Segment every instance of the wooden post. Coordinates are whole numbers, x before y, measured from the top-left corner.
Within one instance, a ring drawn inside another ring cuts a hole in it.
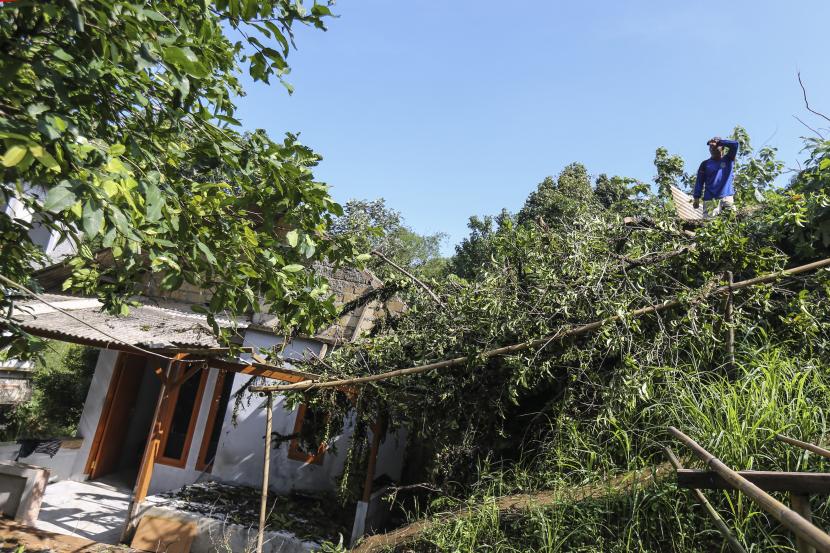
[[[161,381],[161,385],[153,417],[141,461],[136,481],[128,508],[125,524],[121,537],[121,542],[126,542],[137,525],[137,519],[138,509],[141,503],[146,497],[150,483],[163,432],[161,425],[168,407],[168,399],[171,393],[175,388],[169,386],[175,366],[174,361],[170,360],[165,369],[155,371]],[[188,354],[177,354],[173,359],[178,360],[184,358]]]
[[[669,432],[693,451],[695,455],[707,464],[708,468],[717,473],[734,488],[746,494],[769,514],[775,518],[798,536],[814,546],[822,553],[830,553],[830,535],[814,525],[799,514],[765,492],[755,484],[751,483],[703,448],[693,440],[674,427],[669,427]]]
[[[271,450],[271,441],[273,410],[273,393],[267,393],[266,411],[265,444],[263,474],[263,479],[261,491],[261,498],[259,522],[259,527],[257,539],[257,553],[263,553],[264,537],[264,533],[266,524],[267,506],[267,500],[269,484],[270,458]]]
[[[367,467],[366,477],[365,477],[362,501],[368,503],[371,498],[372,488],[375,474],[378,452],[381,439],[385,429],[385,425],[382,419],[373,425],[373,433],[372,440]]]
[[[735,353],[734,349],[735,343],[735,331],[733,321],[733,298],[734,300],[733,287],[734,282],[732,270],[727,272],[728,282],[728,287],[727,300],[725,312],[725,321],[727,325],[727,343],[728,369],[730,373],[735,370]]]
[[[805,520],[812,521],[812,515],[809,500],[809,496],[795,493],[790,493],[790,500],[791,508],[805,519]],[[815,553],[815,548],[806,540],[796,535],[796,545],[799,553]]]
[[[698,500],[704,507],[712,519],[716,527],[724,539],[728,544],[734,553],[747,553],[741,544],[734,536],[719,514],[700,490],[696,488],[692,490]],[[669,459],[675,470],[679,470],[683,468],[679,460],[674,454],[671,449],[667,447],[665,451]]]

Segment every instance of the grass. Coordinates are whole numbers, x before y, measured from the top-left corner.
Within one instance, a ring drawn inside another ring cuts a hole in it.
[[[441,552],[676,552],[681,553],[727,551],[721,538],[690,492],[677,489],[672,478],[653,486],[633,491],[625,489],[599,497],[519,510],[499,510],[496,498],[526,490],[572,489],[576,485],[603,481],[611,475],[664,463],[662,446],[671,445],[689,468],[701,467],[680,444],[674,443],[665,430],[670,425],[676,426],[735,469],[806,471],[828,471],[827,460],[773,440],[777,432],[818,444],[828,432],[825,414],[830,411],[830,366],[814,358],[799,358],[782,348],[762,347],[745,352],[732,377],[690,366],[641,368],[633,367],[615,376],[616,385],[610,383],[602,408],[580,418],[566,401],[558,412],[550,414],[550,431],[531,448],[534,452],[515,465],[482,465],[476,488],[464,500],[439,499],[428,510],[437,519],[416,543],[400,546],[396,551]],[[793,536],[743,495],[731,491],[707,491],[707,496],[750,552],[794,552]],[[826,498],[812,497],[812,507],[817,524],[830,522]],[[436,514],[466,508],[466,516],[442,522]],[[624,378],[635,385],[619,385]],[[775,494],[786,503],[784,494]]]

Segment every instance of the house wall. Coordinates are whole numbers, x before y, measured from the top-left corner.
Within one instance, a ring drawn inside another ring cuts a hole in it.
[[[86,480],[84,470],[102,411],[118,355],[118,351],[108,350],[100,350],[94,373],[87,395],[78,429],[78,436],[83,438],[83,443],[78,452],[70,474],[69,479],[78,480]]]
[[[404,429],[399,429],[387,434],[383,439],[378,449],[378,455],[375,470],[375,479],[384,475],[397,482],[400,481],[403,466],[406,443],[406,433]]]
[[[266,399],[258,394],[247,394],[237,414],[236,424],[232,423],[233,403],[229,405],[225,418],[213,472],[215,478],[226,482],[254,486],[261,485],[264,459],[265,407]],[[350,417],[344,424],[343,432],[333,442],[324,456],[321,464],[309,464],[288,458],[289,443],[285,442],[271,452],[270,487],[278,493],[294,490],[315,491],[334,491],[343,468],[354,429],[354,417]],[[376,476],[386,475],[397,482],[401,475],[406,437],[404,432],[394,432],[386,436],[379,449]],[[290,435],[293,431],[297,415],[297,409],[288,409],[284,396],[274,396],[273,431],[285,435]],[[310,350],[316,355],[320,355],[322,344],[311,340],[295,339],[285,349],[282,356],[287,360],[300,358]],[[270,348],[281,344],[281,338],[265,332],[250,330],[245,333],[244,346]],[[233,394],[243,387],[251,377],[247,375],[237,374],[234,381]]]
[[[148,493],[155,494],[175,489],[205,479],[217,479],[225,482],[253,486],[261,486],[265,422],[264,397],[248,393],[237,413],[236,423],[233,422],[234,395],[225,413],[218,414],[217,423],[221,422],[222,428],[212,473],[203,473],[195,468],[219,371],[211,368],[208,376],[185,466],[180,468],[156,462]],[[288,459],[288,441],[271,452],[270,486],[276,492],[287,492],[291,490],[332,491],[336,489],[337,479],[342,472],[353,431],[354,420],[352,416],[345,422],[342,434],[335,439],[324,456],[321,465]],[[61,463],[72,465],[57,472],[61,478],[84,480],[87,476],[84,471],[113,374],[118,352],[110,350],[101,350],[79,425],[79,436],[84,439],[81,447],[75,450],[74,459],[61,459]],[[395,481],[400,477],[406,436],[400,433],[390,433],[380,445],[376,476],[385,474]],[[293,431],[298,410],[287,408],[284,397],[277,396],[274,403],[273,431],[289,436]],[[141,387],[134,420],[145,419],[139,411],[154,410],[158,393],[147,378],[156,378],[148,371]],[[283,357],[289,360],[307,355],[307,349],[318,355],[322,352],[322,342],[297,338],[284,350]],[[244,346],[269,348],[280,344],[281,338],[270,333],[250,330],[245,334]],[[122,461],[136,448],[143,445],[147,429],[138,423],[127,432]],[[236,392],[248,382],[250,375],[235,373],[231,393]]]
[[[79,436],[84,438],[82,446],[77,452],[74,464],[68,478],[82,481],[88,477],[84,471],[102,412],[113,374],[118,352],[107,350],[101,350],[87,397],[79,426]],[[194,433],[185,466],[182,468],[156,463],[148,492],[153,494],[176,489],[184,485],[192,483],[205,476],[195,468],[218,372],[216,369],[210,369],[201,401]],[[126,430],[127,434],[122,457],[122,464],[126,463],[129,457],[138,447],[142,450],[149,429],[142,423],[147,420],[146,414],[154,412],[158,395],[158,385],[151,380],[156,378],[151,371],[147,370],[140,389],[133,420],[138,422]],[[148,360],[148,367],[157,365],[157,361]]]
[[[266,400],[257,394],[247,394],[246,400],[240,405],[235,426],[232,420],[233,412],[232,403],[226,413],[213,473],[214,477],[225,482],[253,486],[261,486],[263,465],[265,417],[264,408]],[[335,489],[337,478],[342,471],[352,431],[353,421],[347,421],[343,434],[336,439],[337,447],[326,452],[320,465],[308,464],[288,458],[288,442],[271,451],[270,487],[277,492],[286,492],[292,490],[318,491]],[[297,410],[286,408],[284,396],[275,396],[273,413],[273,431],[286,435],[293,433]],[[287,346],[283,354],[286,359],[302,357],[307,348],[317,355],[321,352],[322,344],[312,340],[296,339]],[[279,345],[282,339],[272,334],[250,330],[245,334],[244,346],[268,348]],[[236,374],[232,392],[238,391],[250,379],[250,375]]]

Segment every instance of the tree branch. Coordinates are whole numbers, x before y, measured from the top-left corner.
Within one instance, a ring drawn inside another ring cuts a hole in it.
[[[802,81],[800,70],[797,74],[799,83],[801,87],[805,104],[806,109],[812,113],[821,117],[830,122],[830,118],[822,113],[816,111],[811,108],[808,101],[806,89]]]
[[[508,355],[534,348],[542,348],[553,342],[590,333],[608,324],[618,322],[627,318],[637,318],[650,314],[655,314],[682,306],[685,302],[677,297],[655,305],[651,305],[608,317],[547,336],[484,351],[477,354],[477,359],[485,359],[502,355]],[[330,388],[388,380],[392,378],[416,374],[468,364],[472,356],[463,356],[430,363],[363,376],[337,380],[324,381],[306,380],[291,384],[255,387],[250,391],[261,392],[306,391],[314,389]],[[770,283],[780,279],[830,267],[830,257],[819,261],[763,275],[728,285],[703,290],[694,301],[700,301],[706,297],[716,296],[759,285]]]
[[[402,267],[384,255],[384,254],[377,250],[372,250],[371,254],[379,258],[406,276],[425,290],[432,299],[442,307],[446,306],[437,295],[422,281],[413,274]]]

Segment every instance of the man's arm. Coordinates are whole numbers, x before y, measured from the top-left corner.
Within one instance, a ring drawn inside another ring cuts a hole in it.
[[[718,146],[724,147],[722,146],[728,147],[728,154],[723,158],[729,161],[734,161],[738,152],[739,147],[739,143],[737,141],[726,139],[722,139],[718,142]]]
[[[696,202],[701,198],[703,192],[703,188],[705,180],[705,161],[700,164],[697,172],[697,176],[695,185],[693,193],[693,197]]]

